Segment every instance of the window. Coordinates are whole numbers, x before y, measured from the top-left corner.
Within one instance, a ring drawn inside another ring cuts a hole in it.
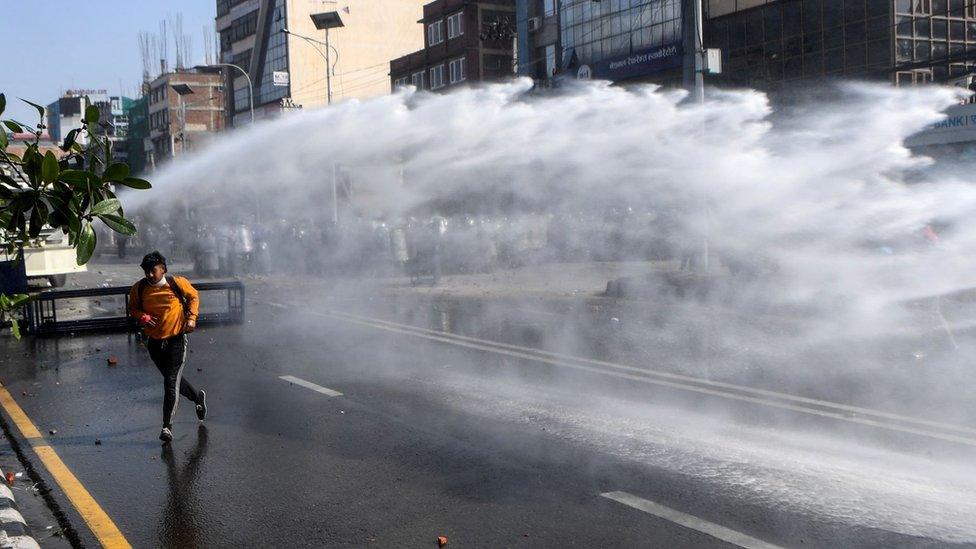
[[[549,17],[555,15],[556,9],[556,0],[543,0],[543,12],[545,17]]]
[[[424,71],[419,71],[421,72],[416,72],[412,74],[411,79],[411,84],[419,90],[424,89]]]
[[[459,12],[452,15],[447,18],[448,34],[448,38],[451,39],[458,37],[464,34],[464,25],[463,12]]]
[[[232,43],[243,39],[255,34],[257,27],[258,11],[256,10],[234,20],[231,24],[229,35],[229,41]]]
[[[409,80],[408,77],[407,78],[406,76],[395,79],[394,84],[394,89],[402,88],[403,87],[407,85]]]
[[[428,46],[432,46],[444,42],[443,29],[443,19],[428,25]]]
[[[466,58],[462,57],[449,61],[449,80],[451,84],[459,83],[466,79]]]
[[[430,89],[433,90],[443,87],[445,85],[444,78],[444,66],[445,65],[441,64],[430,69]]]

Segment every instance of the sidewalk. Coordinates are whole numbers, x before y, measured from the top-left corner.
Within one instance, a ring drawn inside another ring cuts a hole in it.
[[[71,543],[65,537],[54,514],[47,505],[38,487],[30,477],[17,457],[6,435],[0,438],[0,495],[0,549],[35,549],[40,547],[59,549],[71,548]],[[12,485],[7,485],[7,475],[12,475],[14,479]]]

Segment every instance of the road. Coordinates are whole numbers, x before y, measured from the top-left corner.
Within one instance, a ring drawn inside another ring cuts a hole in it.
[[[447,309],[413,301],[317,296],[314,290],[283,291],[263,281],[249,285],[248,321],[244,325],[208,327],[192,335],[186,377],[207,392],[212,415],[200,426],[187,402],[181,404],[172,445],[159,445],[161,390],[158,373],[135,338],[117,334],[3,343],[2,382],[64,463],[134,547],[274,546],[435,547],[437,536],[447,536],[450,547],[840,547],[963,547],[976,541],[976,489],[971,461],[976,434],[937,413],[919,422],[892,412],[836,408],[878,401],[793,400],[777,381],[762,394],[749,391],[758,381],[735,369],[720,383],[696,373],[680,378],[659,375],[673,351],[650,339],[645,348],[616,353],[594,346],[627,319],[599,315],[569,331],[566,310],[544,304],[498,305],[490,311],[463,304]],[[54,493],[88,546],[98,541],[59,488]]]

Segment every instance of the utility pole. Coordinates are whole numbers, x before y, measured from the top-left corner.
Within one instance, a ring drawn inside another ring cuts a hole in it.
[[[685,0],[683,14],[683,42],[685,53],[683,76],[684,85],[689,90],[691,101],[699,105],[704,104],[704,63],[703,59],[704,51],[702,35],[702,0]],[[702,230],[701,271],[706,275],[709,271],[709,211],[707,194],[703,192],[702,197]]]

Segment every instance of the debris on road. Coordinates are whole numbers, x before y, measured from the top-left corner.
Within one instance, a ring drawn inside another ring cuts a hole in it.
[[[116,356],[112,356],[107,359],[107,362],[108,366],[114,366],[118,364],[118,360]]]
[[[102,441],[100,439],[96,439],[95,441],[95,445],[98,446],[102,445]]]
[[[14,473],[8,471],[6,474],[6,480],[8,485],[13,486],[16,478]]]
[[[57,430],[56,429],[52,429],[49,431],[50,435],[55,435],[57,434]]]
[[[448,542],[448,538],[445,536],[438,536],[437,540],[438,546],[438,547],[442,547],[446,546]]]

